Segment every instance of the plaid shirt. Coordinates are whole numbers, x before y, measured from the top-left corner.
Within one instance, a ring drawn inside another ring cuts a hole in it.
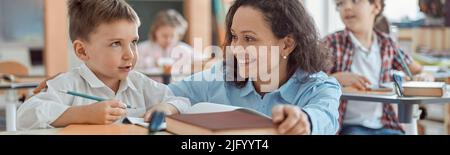
[[[351,40],[348,29],[343,31],[340,31],[330,35],[325,38],[325,42],[327,46],[333,53],[335,59],[334,66],[329,72],[329,74],[340,72],[351,72],[351,68],[353,60],[354,51],[354,46]],[[380,51],[382,62],[381,70],[380,75],[379,84],[391,81],[391,70],[404,70],[401,64],[400,58],[397,52],[401,52],[404,56],[405,61],[408,65],[413,62],[412,58],[401,50],[400,49],[393,40],[390,39],[389,35],[375,30],[375,34],[377,35],[378,42],[380,45]],[[401,127],[395,112],[391,104],[383,104],[383,114],[381,118],[381,123],[387,128],[404,131]],[[339,108],[340,116],[339,120],[342,127],[343,119],[345,114],[347,102],[342,100]]]

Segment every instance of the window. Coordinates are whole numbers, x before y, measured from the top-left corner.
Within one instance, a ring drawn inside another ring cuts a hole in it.
[[[18,44],[23,47],[42,47],[44,38],[44,29],[43,18],[44,11],[43,0],[0,0],[0,44],[5,45],[14,44]]]
[[[392,22],[399,22],[405,19],[414,20],[421,18],[423,14],[420,11],[419,4],[418,0],[386,0],[386,7],[384,13],[385,16]]]

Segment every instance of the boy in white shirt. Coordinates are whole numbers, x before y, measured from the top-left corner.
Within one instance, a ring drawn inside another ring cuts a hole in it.
[[[18,109],[18,130],[41,128],[63,127],[73,124],[110,124],[121,121],[125,116],[142,117],[146,112],[150,113],[155,110],[163,111],[169,114],[179,113],[190,106],[189,100],[174,96],[167,86],[151,80],[143,74],[133,71],[138,57],[137,50],[139,19],[134,10],[123,0],[100,1],[96,0],[69,0],[70,35],[76,55],[84,64],[47,82],[48,90],[29,99]],[[65,94],[59,91],[74,91],[108,99],[108,101],[98,102]]]

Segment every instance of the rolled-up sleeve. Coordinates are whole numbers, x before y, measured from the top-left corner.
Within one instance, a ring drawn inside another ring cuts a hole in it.
[[[143,94],[145,94],[144,98],[147,110],[151,108],[154,104],[164,103],[173,105],[181,113],[189,109],[191,105],[189,99],[183,97],[177,96],[174,95],[167,85],[151,80],[148,79],[145,75],[141,75],[139,78],[144,86],[143,88],[144,90]]]
[[[303,111],[307,113],[312,127],[312,135],[335,135],[339,128],[339,114],[338,110],[339,106],[339,99],[342,94],[341,89],[338,83],[333,79],[317,86],[314,91],[310,93],[309,100],[303,108],[302,107]]]
[[[167,103],[172,105],[177,108],[180,113],[186,113],[186,111],[188,111],[191,106],[189,99],[183,97],[177,96],[175,96],[171,90],[165,85],[160,85],[160,89],[162,89],[162,91],[163,103]]]
[[[204,102],[208,101],[208,87],[209,83],[208,81],[204,81],[204,77],[209,75],[209,73],[199,73],[185,79],[181,81],[170,84],[169,87],[173,92],[176,96],[180,96],[188,98],[192,104],[195,104],[200,102]]]

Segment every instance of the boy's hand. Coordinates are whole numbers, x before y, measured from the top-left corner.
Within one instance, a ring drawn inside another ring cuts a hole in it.
[[[421,81],[430,82],[434,82],[435,80],[434,76],[432,74],[428,73],[421,73],[416,75],[412,78],[415,78],[412,80],[417,81]]]
[[[126,105],[118,101],[112,101],[106,101],[93,104],[87,106],[87,115],[88,115],[87,119],[89,123],[90,124],[107,125],[111,124],[127,115],[126,109]]]
[[[144,114],[144,118],[145,122],[150,122],[153,112],[157,111],[165,113],[167,115],[179,114],[179,112],[177,108],[170,104],[165,103],[161,103],[153,106]]]
[[[286,105],[278,105],[273,108],[272,113],[272,117],[273,121],[275,124],[279,124],[278,127],[278,131],[280,134],[289,135],[310,135],[311,133],[311,124],[310,124],[308,115],[297,107],[298,106]]]
[[[341,72],[331,75],[336,78],[340,84],[344,87],[353,87],[358,89],[359,90],[364,90],[362,91],[368,90],[368,86],[372,84],[371,83],[366,77],[358,75],[353,73],[347,72]]]

